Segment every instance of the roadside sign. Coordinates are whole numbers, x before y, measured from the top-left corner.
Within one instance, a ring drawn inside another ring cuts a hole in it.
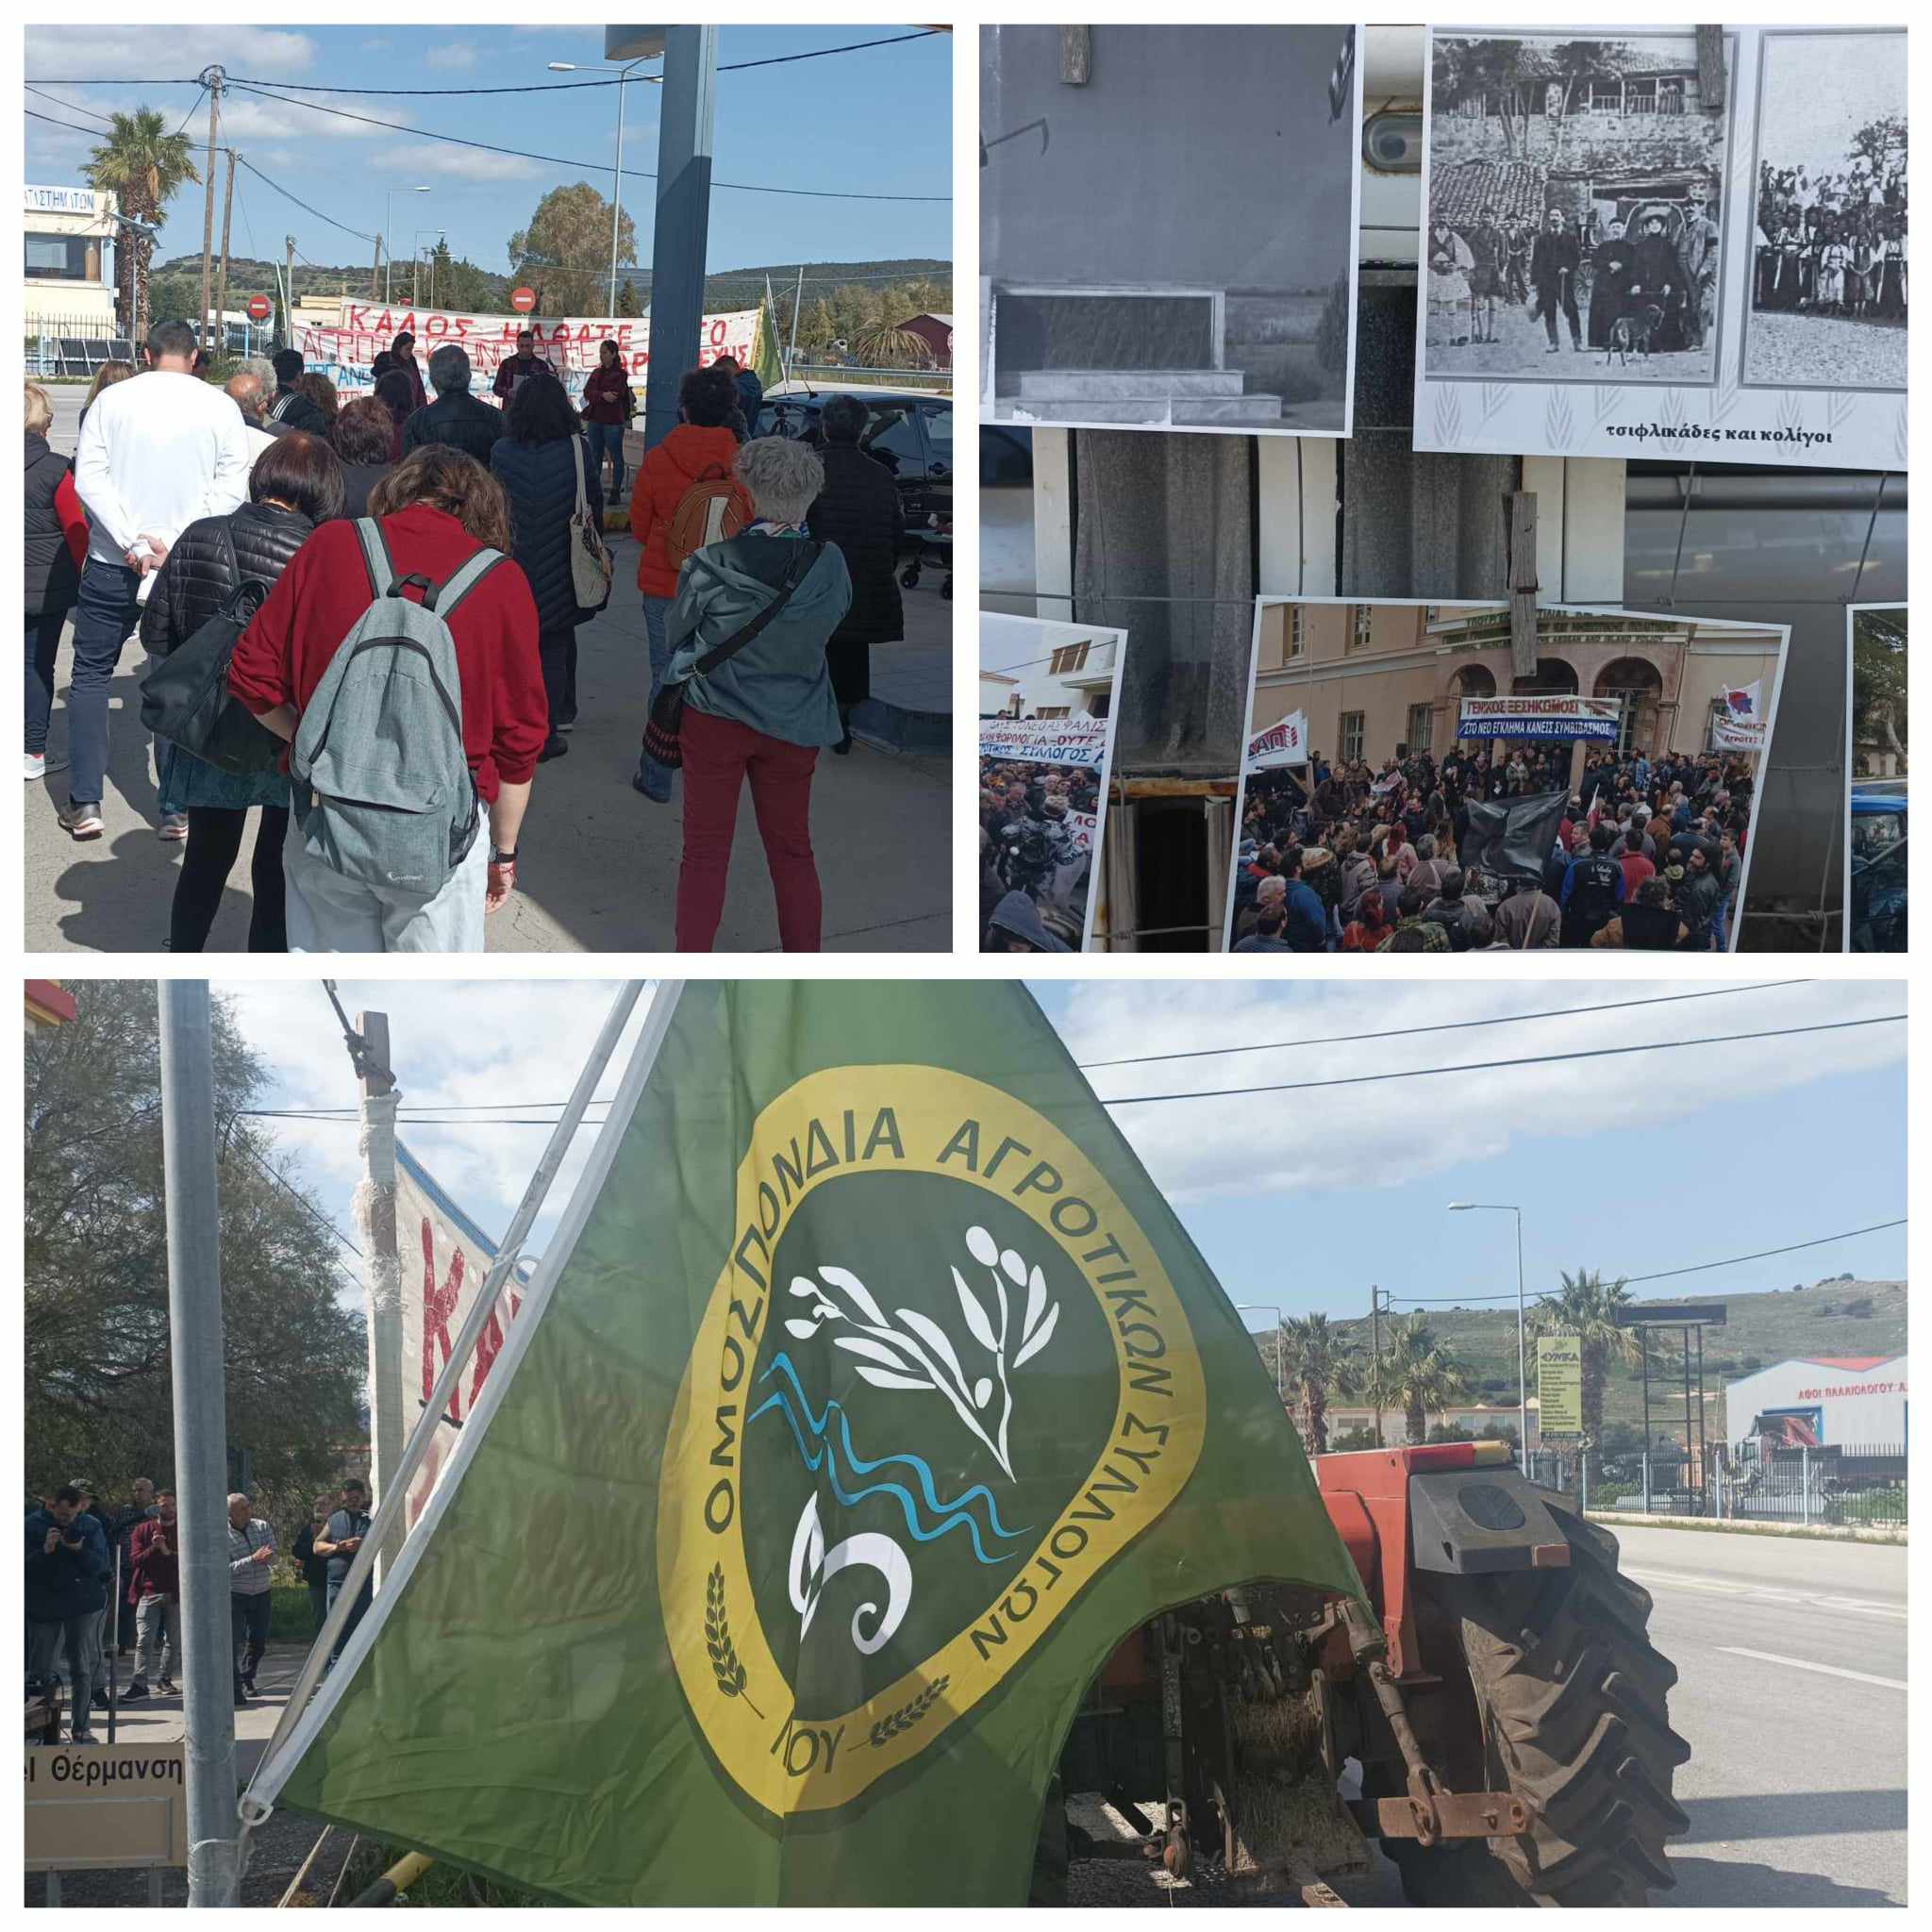
[[[538,299],[536,291],[526,285],[514,290],[509,298],[512,308],[520,313],[527,313],[534,309]]]
[[[1582,1434],[1584,1425],[1582,1411],[1582,1351],[1580,1338],[1574,1335],[1550,1335],[1538,1338],[1537,1349],[1539,1408],[1539,1432],[1541,1437]]]
[[[180,1867],[187,1863],[184,1746],[178,1742],[149,1745],[28,1746],[25,1751],[25,1863],[28,1870],[76,1871],[89,1868]]]
[[[258,323],[268,321],[275,310],[272,299],[266,294],[258,293],[250,297],[246,306],[246,312],[251,320]]]

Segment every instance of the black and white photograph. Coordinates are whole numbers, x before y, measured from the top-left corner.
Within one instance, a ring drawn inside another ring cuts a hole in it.
[[[1906,389],[1907,350],[1907,34],[1902,30],[1765,32],[1761,40],[1755,168],[1756,224],[1751,291],[1743,350],[1743,380],[1752,386]]]
[[[1432,39],[1425,246],[1422,297],[1424,350],[1429,377],[1687,385],[1710,383],[1716,371],[1716,313],[1728,115],[1701,98],[1696,37],[1686,33],[1581,38],[1439,33]]]
[[[1361,109],[1360,29],[1352,25],[1027,25],[981,29],[981,226],[982,417],[1002,423],[1343,437],[1351,431]]]
[[[979,682],[979,924],[981,952],[1033,954],[1084,950],[1092,941],[1119,691],[1127,633],[1118,628],[981,612]]]

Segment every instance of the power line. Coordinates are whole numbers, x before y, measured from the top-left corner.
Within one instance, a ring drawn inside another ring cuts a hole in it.
[[[361,241],[375,242],[378,238],[374,235],[356,230],[314,208],[264,174],[251,162],[238,156],[239,165],[255,175],[276,192],[308,213],[330,225]]]
[[[176,139],[183,132],[195,114],[208,92],[207,86],[198,83],[201,91],[175,131]]]
[[[335,1239],[359,1258],[362,1252],[357,1244],[319,1210],[259,1153],[244,1139],[236,1138],[228,1143],[249,1156],[265,1174],[286,1191],[321,1225]]]
[[[97,130],[78,124],[61,121],[33,109],[22,109],[25,117],[97,138]]]
[[[1849,1240],[1907,1224],[1907,1216],[1883,1223],[1727,1258],[1639,1275],[1617,1277],[1618,1285],[1624,1286],[1720,1269]],[[1516,1294],[1444,1297],[1391,1296],[1392,1300],[1410,1306],[1439,1306],[1457,1307],[1478,1303],[1516,1302]]]
[[[1595,1058],[1677,1048],[1735,1043],[1824,1031],[1842,1030],[1905,1020],[1907,1015],[1900,1013],[1864,1019],[1745,1033],[1517,1058],[1494,1061],[1370,1074],[1356,1074],[1318,1080],[1154,1095],[1101,1098],[1102,1106],[1112,1107],[1303,1091],[1462,1073],[1553,1064],[1559,1061]]]
[[[63,108],[69,111],[80,113],[111,127],[112,117],[86,108],[78,104],[67,102],[31,84],[24,83],[25,91]]]
[[[1130,1057],[1114,1059],[1077,1062],[1083,1070],[1254,1052],[1374,1041],[1562,1017],[1593,1014],[1660,1004],[1777,989],[1812,983],[1804,980],[1721,987],[1714,990],[1574,1008],[1507,1015],[1375,1032]]]
[[[465,146],[473,149],[590,172],[607,172],[603,164],[520,150],[334,108],[255,85],[230,81],[229,89],[312,111],[375,126],[393,134]],[[836,199],[900,203],[951,203],[951,195],[877,194],[845,191],[813,191],[712,180],[712,189],[762,193],[795,198]],[[632,169],[621,171],[627,177],[656,182],[655,173]]]

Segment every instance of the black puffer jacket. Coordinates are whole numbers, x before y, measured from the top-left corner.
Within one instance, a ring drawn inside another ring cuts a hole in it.
[[[537,607],[541,630],[549,634],[586,621],[595,612],[579,609],[572,575],[570,543],[577,491],[573,447],[583,454],[589,509],[601,528],[603,504],[598,480],[580,436],[534,445],[501,438],[491,451],[490,467],[508,493],[514,541],[514,560],[524,570]]]
[[[220,610],[241,578],[253,578],[272,587],[315,526],[306,515],[268,505],[249,503],[225,517],[200,519],[183,530],[158,574],[141,620],[140,632],[144,646],[151,656],[167,656]],[[225,525],[233,544],[233,561],[223,537]]]
[[[443,444],[457,448],[489,467],[494,444],[504,436],[504,412],[464,391],[442,393],[424,408],[413,412],[405,422],[402,440],[404,455],[424,444]]]
[[[318,406],[299,390],[279,389],[267,407],[267,413],[275,421],[291,429],[304,431],[326,438],[329,425]]]
[[[808,525],[812,537],[838,546],[843,557],[853,584],[852,606],[832,639],[833,644],[889,642],[904,637],[903,607],[895,569],[896,547],[906,525],[897,486],[885,467],[852,444],[828,444],[820,451],[825,473],[825,488],[809,511]]]
[[[43,437],[30,432],[25,436],[24,580],[26,614],[70,610],[76,600],[79,572],[68,548],[55,498],[71,467],[67,458],[53,452]]]

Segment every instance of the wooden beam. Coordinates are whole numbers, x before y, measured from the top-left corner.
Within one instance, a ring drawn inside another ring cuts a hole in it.
[[[1091,28],[1085,26],[1060,26],[1060,79],[1064,85],[1087,85],[1091,76]]]
[[[1539,584],[1537,562],[1537,497],[1534,491],[1519,490],[1510,494],[1510,538],[1509,546],[1511,669],[1518,679],[1534,675],[1538,659],[1537,602]]]
[[[1721,25],[1700,25],[1695,28],[1700,102],[1706,111],[1721,111],[1725,106],[1726,87],[1724,29]]]

